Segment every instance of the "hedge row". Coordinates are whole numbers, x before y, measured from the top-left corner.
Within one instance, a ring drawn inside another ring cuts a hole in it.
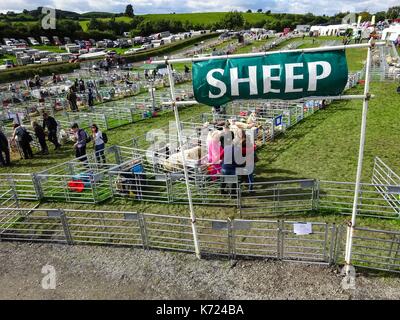
[[[36,65],[28,66],[24,66],[13,68],[7,69],[0,72],[0,83],[4,83],[13,81],[17,81],[32,78],[36,75],[44,76],[48,76],[53,73],[58,74],[69,73],[76,69],[79,69],[80,65],[79,63],[64,63],[61,62],[57,63],[52,63]]]
[[[80,67],[80,63],[70,63],[56,62],[58,63],[53,63],[34,65],[23,66],[7,69],[3,71],[0,71],[0,83],[4,83],[8,82],[28,79],[33,77],[37,74],[41,76],[48,76],[53,73],[57,74],[68,73]],[[149,50],[145,52],[128,55],[123,56],[128,63],[144,61],[151,57],[158,56],[163,56],[170,53],[184,48],[199,42],[218,36],[219,34],[214,33],[212,34],[207,34],[195,37]],[[99,60],[98,58],[92,60]]]

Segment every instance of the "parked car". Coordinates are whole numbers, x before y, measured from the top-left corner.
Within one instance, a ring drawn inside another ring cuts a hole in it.
[[[4,64],[6,67],[4,68],[11,68],[15,66],[13,61],[8,59],[7,59],[5,61],[4,59]]]
[[[50,45],[51,43],[49,39],[45,36],[41,36],[40,39],[41,43],[44,45]]]
[[[71,44],[72,42],[70,38],[68,37],[64,37],[64,43],[67,44]]]
[[[97,41],[96,46],[98,48],[105,48],[106,46],[106,45],[105,41]]]
[[[39,45],[39,43],[36,39],[32,37],[28,37],[28,40],[31,45],[35,46]]]
[[[128,39],[126,39],[120,38],[122,39],[118,39],[116,42],[117,46],[120,48],[129,48],[130,46],[127,40]]]
[[[107,48],[113,48],[114,46],[114,42],[112,40],[106,39],[104,40]]]
[[[88,49],[91,47],[92,47],[92,45],[91,41],[87,40],[83,41],[85,45],[85,48]]]
[[[62,45],[62,43],[59,38],[58,36],[53,36],[53,41],[54,45],[58,46]]]

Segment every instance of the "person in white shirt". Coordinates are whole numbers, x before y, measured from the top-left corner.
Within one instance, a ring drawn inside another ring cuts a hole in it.
[[[106,163],[106,158],[104,152],[105,147],[105,143],[102,132],[101,132],[96,124],[93,124],[91,127],[92,134],[95,151],[96,159],[98,163],[103,162],[101,163]]]

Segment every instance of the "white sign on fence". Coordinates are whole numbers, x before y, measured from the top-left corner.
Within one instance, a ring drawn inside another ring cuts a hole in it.
[[[293,226],[293,232],[297,235],[307,235],[312,234],[312,224],[310,223],[294,223]]]

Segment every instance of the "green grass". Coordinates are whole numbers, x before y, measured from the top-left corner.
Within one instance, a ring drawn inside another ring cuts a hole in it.
[[[240,54],[250,52],[252,52],[253,48],[257,49],[267,44],[272,42],[275,39],[273,38],[268,38],[270,39],[260,40],[254,41],[247,45],[243,46],[239,48],[235,52],[235,54]]]
[[[9,60],[13,61],[14,64],[16,64],[16,57],[13,55],[5,54],[1,55],[0,53],[0,65],[4,64],[5,62],[5,60]]]
[[[290,129],[273,143],[265,147],[260,153],[260,162],[257,169],[259,176],[270,180],[300,178],[318,178],[327,180],[348,181],[355,181],[358,153],[362,106],[362,102],[357,100],[338,101],[331,104],[326,110],[322,110]],[[379,156],[395,170],[400,171],[400,164],[398,138],[398,105],[399,97],[396,92],[397,84],[380,82],[371,84],[370,92],[376,96],[370,102],[366,139],[363,177],[363,181],[370,181],[374,157]],[[362,90],[361,86],[348,93],[360,94]]]
[[[90,22],[90,20],[83,20],[79,21],[80,26],[81,26],[83,31],[87,32],[88,30],[88,26]],[[129,17],[124,16],[122,17],[117,17],[114,19],[118,22],[127,22],[127,23],[131,22],[132,19]],[[100,18],[97,20],[108,21],[111,19],[109,18]]]
[[[184,22],[189,21],[194,25],[199,24],[203,24],[206,22],[210,25],[220,21],[225,16],[226,12],[203,12],[201,13],[188,13],[166,14],[149,14],[141,15],[145,20],[153,22],[161,20],[178,21]],[[276,19],[273,15],[266,15],[262,13],[243,13],[244,18],[247,22],[251,23],[255,23],[265,21],[272,21]],[[79,22],[84,32],[88,30],[89,20],[82,20]],[[130,22],[132,18],[126,17],[117,17],[116,21]],[[111,19],[109,18],[102,18],[98,20],[108,21]]]
[[[40,45],[36,46],[32,46],[32,48],[40,50],[53,52],[58,53],[64,53],[68,52],[64,49],[60,49],[58,46],[48,45]]]
[[[206,22],[212,24],[218,22],[225,16],[226,12],[204,12],[200,13],[188,13],[166,14],[153,14],[141,15],[147,20],[152,21],[156,21],[166,19],[173,21],[180,21],[182,22],[189,21],[194,24],[202,24]],[[276,19],[271,15],[266,15],[262,13],[243,13],[244,18],[247,22],[252,23],[259,22],[265,20],[271,20]]]
[[[365,48],[357,48],[359,49],[346,50],[347,61],[348,63],[348,67],[350,71],[354,71],[361,70],[363,67],[366,60],[367,53],[367,49]]]

